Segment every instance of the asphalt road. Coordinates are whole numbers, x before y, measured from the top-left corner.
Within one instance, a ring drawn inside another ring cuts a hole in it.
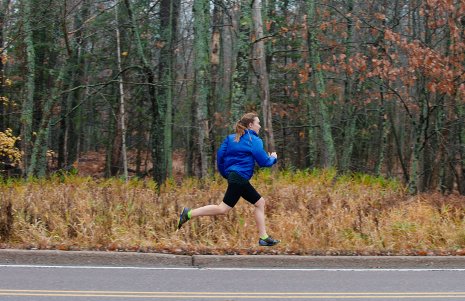
[[[103,300],[265,300],[413,300],[465,300],[465,269],[294,269],[270,268],[266,269],[173,267],[126,267],[11,265],[0,265],[0,301],[19,300],[88,300],[92,301]]]

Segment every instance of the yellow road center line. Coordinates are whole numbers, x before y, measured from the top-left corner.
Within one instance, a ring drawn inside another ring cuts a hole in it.
[[[197,292],[199,291],[194,292],[184,291],[180,292],[168,291],[148,291],[144,292],[132,291],[106,291],[84,290],[37,290],[29,289],[31,290],[21,289],[0,289],[0,292],[16,292],[49,293],[78,293],[109,294],[107,293],[116,294],[187,294],[191,295],[200,294],[204,295],[207,294],[219,295],[223,294],[232,295],[230,294],[239,295],[243,294],[252,295],[296,295],[300,294],[305,295],[396,295],[400,294],[405,295],[427,295],[448,294],[465,295],[465,292],[391,292]]]
[[[258,298],[305,298],[309,299],[316,298],[335,298],[339,299],[360,298],[452,298],[465,297],[465,292],[148,292],[126,291],[96,291],[74,290],[28,290],[0,289],[0,295],[19,296],[57,296],[115,297],[142,298],[158,297],[159,298],[232,298],[230,297],[247,299]]]

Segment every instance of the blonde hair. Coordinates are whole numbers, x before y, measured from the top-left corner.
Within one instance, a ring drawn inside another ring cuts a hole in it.
[[[240,120],[236,123],[235,129],[236,133],[235,140],[237,142],[239,142],[241,137],[245,134],[245,130],[247,129],[249,124],[254,122],[256,117],[258,117],[258,114],[251,112],[252,113],[247,113],[242,116]]]

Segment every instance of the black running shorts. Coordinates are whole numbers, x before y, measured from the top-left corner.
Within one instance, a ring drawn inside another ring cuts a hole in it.
[[[234,207],[237,203],[241,196],[242,197],[251,204],[255,204],[259,199],[260,201],[261,196],[250,183],[249,181],[241,176],[235,172],[230,172],[228,176],[228,187],[224,197],[223,201],[227,206]]]

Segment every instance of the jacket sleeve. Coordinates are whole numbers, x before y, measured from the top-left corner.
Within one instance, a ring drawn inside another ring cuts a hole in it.
[[[224,159],[227,149],[228,141],[228,137],[226,137],[226,138],[223,142],[218,150],[217,155],[217,167],[220,174],[225,178],[227,178],[227,177],[225,169]]]
[[[253,156],[255,160],[260,167],[269,167],[276,163],[277,162],[277,158],[269,156],[265,151],[263,147],[263,141],[260,139],[256,139],[253,146],[252,150]]]

